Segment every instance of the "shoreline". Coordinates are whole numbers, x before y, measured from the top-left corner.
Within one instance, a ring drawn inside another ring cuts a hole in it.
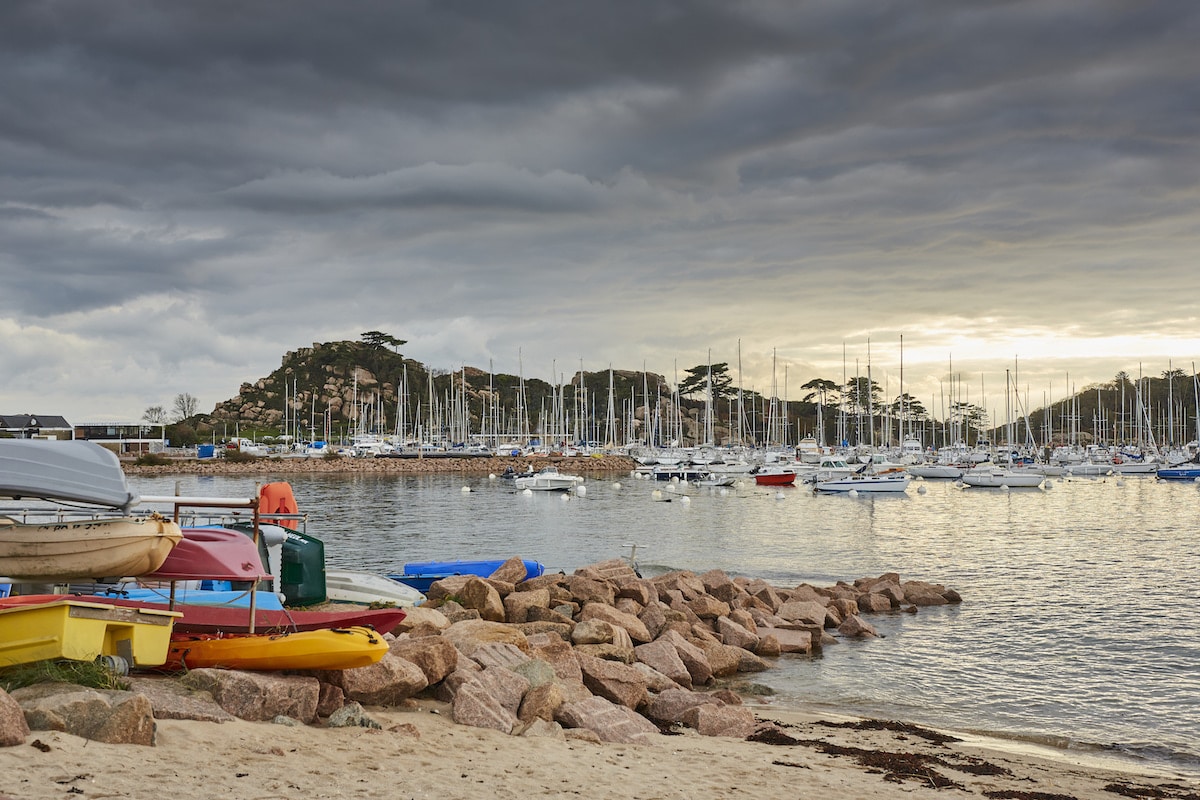
[[[916,798],[944,798],[948,794],[1024,800],[1111,800],[1114,796],[1190,800],[1200,796],[1200,784],[1143,770],[1123,769],[1072,754],[1057,755],[997,747],[992,740],[938,736],[939,732],[916,726],[778,709],[766,704],[751,707],[760,720],[773,722],[784,733],[748,739],[698,736],[694,731],[671,731],[642,745],[602,744],[580,739],[507,735],[494,730],[454,724],[445,702],[417,698],[402,708],[366,708],[382,729],[276,725],[264,722],[159,720],[155,747],[105,744],[54,731],[35,731],[24,746],[0,748],[0,791],[29,800],[61,797],[65,791],[85,797],[159,797],[204,785],[210,795],[236,799],[336,797],[489,798],[548,798],[574,794],[642,800],[654,798],[750,798],[827,796],[885,800],[901,793]],[[126,767],[133,757],[139,768]]]

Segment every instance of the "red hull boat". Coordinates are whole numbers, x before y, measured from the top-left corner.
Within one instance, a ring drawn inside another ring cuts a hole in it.
[[[317,630],[327,628],[369,627],[381,634],[391,632],[406,616],[404,610],[397,608],[357,609],[349,611],[309,611],[256,609],[254,630],[258,633]],[[175,620],[174,631],[186,633],[248,633],[250,617],[246,608],[176,604],[174,611],[184,614]],[[79,599],[78,595],[29,595],[0,599],[0,608],[25,604],[50,602],[66,599]],[[112,597],[90,598],[111,605],[166,611],[167,605]]]
[[[796,477],[795,471],[790,470],[776,470],[778,471],[762,472],[755,475],[755,481],[757,485],[774,486],[793,485]]]

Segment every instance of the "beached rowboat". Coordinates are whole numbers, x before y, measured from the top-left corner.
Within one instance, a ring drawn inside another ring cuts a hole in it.
[[[19,523],[8,517],[0,517],[0,575],[18,580],[47,582],[83,578],[95,579],[145,575],[158,569],[183,537],[178,525],[158,515],[145,518],[127,517],[51,523]]]

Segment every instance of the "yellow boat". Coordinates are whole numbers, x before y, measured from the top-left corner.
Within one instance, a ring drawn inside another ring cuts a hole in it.
[[[0,517],[0,575],[19,581],[47,582],[86,578],[94,579],[145,575],[158,569],[183,536],[178,524],[155,514],[144,518],[126,517],[44,523],[19,523],[8,517]]]
[[[264,671],[285,670],[339,670],[365,666],[378,662],[388,651],[388,642],[374,629],[356,626],[348,628],[323,629],[275,634],[239,634],[233,635],[175,634],[165,667],[178,669],[217,668]]]
[[[175,619],[181,617],[182,613],[156,609],[139,609],[74,599],[62,599],[39,603],[24,603],[18,598],[10,598],[0,608],[0,667],[51,659],[93,661],[102,656],[121,657],[128,666],[160,666],[166,661]]]

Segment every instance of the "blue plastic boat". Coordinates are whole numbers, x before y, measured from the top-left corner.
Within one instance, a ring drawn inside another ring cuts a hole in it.
[[[391,574],[386,577],[406,584],[422,592],[427,592],[432,583],[445,578],[457,575],[474,575],[482,577],[489,576],[505,563],[506,559],[499,560],[411,562],[404,564],[404,574]],[[544,565],[537,561],[523,560],[528,578],[537,577],[544,573]]]

